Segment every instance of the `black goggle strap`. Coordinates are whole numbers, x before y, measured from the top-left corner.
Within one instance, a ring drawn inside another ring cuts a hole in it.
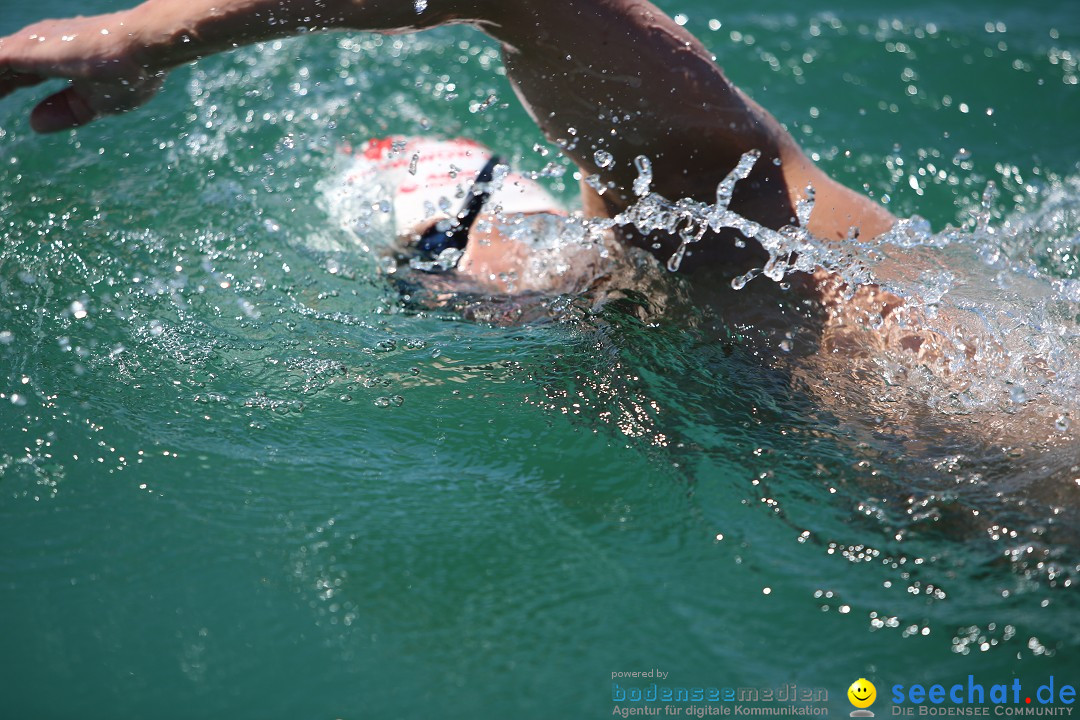
[[[438,224],[432,226],[422,234],[417,245],[417,254],[426,261],[433,261],[447,248],[463,249],[467,246],[469,232],[479,216],[483,207],[491,196],[491,189],[487,187],[493,178],[495,167],[502,162],[500,156],[492,156],[477,176],[461,210],[455,217],[450,227],[445,230],[440,230]]]

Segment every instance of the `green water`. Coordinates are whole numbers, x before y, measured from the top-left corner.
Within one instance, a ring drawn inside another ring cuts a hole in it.
[[[1034,489],[1044,477],[1076,477],[1077,453],[1068,449],[998,465],[993,488],[966,482],[940,454],[912,459],[793,391],[789,377],[691,319],[646,327],[624,302],[596,316],[505,328],[404,312],[369,257],[330,221],[318,183],[334,173],[336,148],[390,132],[474,136],[535,171],[551,160],[532,150],[542,140],[510,93],[493,46],[476,32],[457,28],[396,40],[357,35],[313,36],[205,60],[177,72],[147,109],[61,136],[34,137],[23,119],[40,92],[0,100],[0,678],[0,717],[469,718],[610,717],[612,672],[661,668],[675,685],[827,687],[833,715],[847,715],[846,687],[861,675],[877,683],[882,717],[892,684],[1022,681],[1026,687],[1080,680],[1075,482],[1048,499]],[[828,171],[904,213],[969,227],[988,179],[999,185],[994,221],[1015,224],[1064,196],[1062,220],[1038,237],[1040,267],[1061,281],[1078,277],[1080,134],[1080,12],[1073,2],[956,4],[772,3],[764,13],[732,11],[701,0],[662,2],[704,40],[733,79],[778,116]],[[52,0],[2,10],[0,35],[46,15],[98,12],[123,5]],[[572,200],[572,169],[551,188]],[[470,112],[493,93],[501,100],[486,111]]]

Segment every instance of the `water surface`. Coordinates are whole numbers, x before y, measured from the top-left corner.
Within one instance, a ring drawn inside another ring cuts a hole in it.
[[[962,681],[970,673],[987,683],[1077,677],[1076,514],[1080,457],[1073,446],[968,449],[968,435],[954,438],[944,398],[893,436],[856,411],[860,384],[839,387],[851,400],[831,408],[729,328],[689,309],[655,327],[641,321],[632,301],[514,328],[467,322],[450,314],[405,312],[372,256],[336,225],[319,184],[339,171],[338,147],[389,133],[467,135],[498,149],[573,203],[573,170],[539,135],[511,94],[493,44],[464,27],[397,39],[355,34],[312,36],[212,57],[174,73],[162,95],[142,111],[59,136],[35,137],[25,123],[33,91],[0,102],[0,624],[6,708],[21,717],[609,717],[611,672],[660,667],[681,685],[828,687],[833,713],[850,711],[843,691],[859,676],[879,685]],[[1018,287],[1007,306],[1049,313],[1047,323],[1019,322],[1008,332],[1046,344],[1061,377],[1076,373],[1080,234],[1079,17],[1072,2],[967,6],[775,3],[761,13],[723,10],[703,0],[660,3],[702,38],[732,78],[778,117],[828,171],[903,215],[920,214],[939,232],[953,225],[957,272],[989,278],[979,310],[998,307],[1000,273]],[[45,16],[116,9],[121,3],[54,1],[4,10],[0,33]],[[1025,388],[1048,403],[1038,422],[1078,421],[1054,386]],[[1001,374],[982,385],[1007,418],[1014,375]],[[980,231],[981,199],[990,180],[999,188]]]

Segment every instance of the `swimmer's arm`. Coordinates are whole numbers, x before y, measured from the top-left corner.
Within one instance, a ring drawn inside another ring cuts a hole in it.
[[[133,9],[110,14],[38,22],[0,40],[0,99],[18,89],[35,85],[51,78],[69,79],[71,86],[44,99],[31,113],[31,125],[37,132],[53,132],[81,126],[101,116],[123,112],[142,105],[156,93],[169,70],[198,58],[259,41],[285,37],[308,31],[351,28],[387,32],[406,32],[448,23],[487,16],[486,4],[499,0],[435,0],[431,9],[418,14],[413,0],[149,0]]]
[[[655,190],[673,200],[684,197],[713,202],[717,185],[734,167],[743,153],[754,149],[763,153],[749,179],[737,185],[731,208],[773,229],[789,223],[808,185],[814,186],[817,200],[809,229],[821,237],[843,239],[853,225],[860,228],[862,237],[872,237],[889,229],[896,219],[881,206],[832,180],[806,157],[794,138],[772,116],[729,81],[703,44],[649,1],[636,0],[516,0],[513,11],[486,29],[503,43],[507,72],[533,117],[550,138],[564,140],[569,154],[587,177],[595,173],[612,186],[601,196],[583,187],[588,212],[612,216],[633,202],[634,158],[641,154],[651,159]],[[611,165],[599,167],[596,151],[612,155]]]

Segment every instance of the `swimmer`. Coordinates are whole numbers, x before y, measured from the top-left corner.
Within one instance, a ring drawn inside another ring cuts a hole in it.
[[[811,162],[780,123],[727,79],[703,44],[647,0],[439,0],[430,4],[391,0],[150,0],[132,9],[100,16],[39,22],[0,40],[0,97],[55,77],[71,80],[68,87],[42,100],[30,114],[31,127],[40,132],[58,132],[143,105],[158,91],[170,69],[212,53],[315,29],[406,33],[453,23],[472,24],[500,42],[509,81],[546,137],[563,147],[585,177],[598,176],[602,194],[584,182],[581,189],[585,217],[612,219],[635,204],[636,157],[651,160],[651,189],[663,197],[712,203],[718,186],[750,151],[761,155],[747,176],[735,184],[728,208],[772,231],[797,223],[799,204],[813,187],[816,201],[804,228],[815,236],[840,245],[878,236],[892,228],[897,220],[879,204],[831,179]],[[637,232],[631,223],[617,228],[617,242],[596,244],[571,260],[574,272],[541,274],[528,267],[538,256],[534,247],[523,245],[487,217],[471,220],[461,248],[463,218],[450,206],[418,222],[445,224],[438,232],[453,232],[453,278],[487,291],[556,293],[588,290],[620,264],[620,255],[637,249],[667,261],[681,242],[674,234]],[[805,354],[848,355],[886,349],[910,354],[918,362],[931,362],[945,341],[903,311],[904,301],[872,285],[849,288],[836,276],[822,268],[785,278],[797,295],[816,303],[818,317],[806,323],[818,329]],[[763,265],[768,256],[760,245],[732,228],[709,229],[685,256],[678,270],[693,278],[694,302],[715,308],[727,326],[780,326],[794,321],[773,311],[777,301],[769,289],[732,296],[731,278]],[[531,190],[530,204],[514,216],[514,222],[536,222],[564,211]],[[426,227],[403,228],[430,263],[440,259],[421,247]],[[480,151],[472,165],[473,179],[480,174],[487,155]],[[870,333],[865,318],[879,319]],[[851,343],[852,327],[861,334]]]

